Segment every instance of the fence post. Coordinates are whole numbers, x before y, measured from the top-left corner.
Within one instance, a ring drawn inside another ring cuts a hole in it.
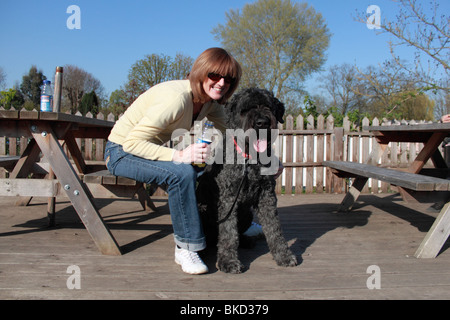
[[[279,131],[279,137],[278,135],[279,143],[278,149],[277,151],[279,155],[281,163],[282,161],[283,163],[283,136]],[[280,176],[276,181],[276,185],[275,190],[276,194],[282,194],[282,177]],[[278,124],[278,130],[283,130],[283,124],[279,123]]]
[[[306,160],[308,164],[306,168],[305,194],[313,193],[314,177],[314,168],[312,165],[314,162],[314,152],[315,148],[314,143],[314,134],[308,134],[306,138]],[[314,130],[315,126],[315,118],[310,114],[307,118],[307,130]]]
[[[0,156],[6,155],[6,137],[0,137]],[[4,168],[0,168],[0,178],[5,178],[6,176],[6,171]],[[0,110],[2,110],[4,108],[0,106]]]
[[[362,139],[361,148],[361,162],[366,164],[370,155],[369,144],[369,142],[371,138],[368,136],[364,135],[360,138]],[[370,178],[363,188],[361,192],[362,193],[369,193],[370,190],[369,187],[373,182],[374,181]],[[368,126],[370,123],[368,118],[364,117],[362,121],[362,126]],[[361,132],[366,132],[367,134],[367,131],[363,131],[361,127]]]
[[[341,128],[335,128],[334,131],[333,135],[334,149],[333,160],[338,161],[342,161],[343,159],[343,150],[344,146],[343,142],[344,136],[344,128],[340,127]],[[333,189],[335,193],[343,193],[343,179],[334,177],[333,185]]]
[[[104,140],[102,139],[96,139],[95,142],[95,160],[99,161],[103,160],[104,156]],[[105,118],[102,112],[99,112],[97,115],[97,119],[102,120]]]
[[[324,160],[324,138],[325,134],[323,133],[318,133],[316,136],[316,144],[317,162],[320,163]],[[315,167],[316,179],[316,193],[323,193],[324,191],[324,170],[322,166],[320,167]],[[323,115],[322,114],[318,116],[317,121],[317,129],[320,130],[324,130],[325,126],[325,119]]]
[[[332,141],[334,136],[331,134],[327,134],[326,139],[326,152],[325,159],[328,160],[332,160],[333,150],[333,143]],[[333,179],[336,179],[332,173],[330,169],[331,168],[326,167],[326,175],[325,192],[327,193],[331,193],[332,191],[332,187]],[[326,122],[326,126],[327,130],[333,130],[334,128],[334,118],[331,114],[327,117]]]
[[[304,141],[304,135],[302,134],[296,134],[296,154],[295,158],[297,163],[303,163]],[[303,192],[303,167],[300,166],[295,168],[295,194],[302,194]],[[299,115],[296,120],[296,130],[303,130],[304,126],[304,119],[302,115]]]
[[[293,182],[292,176],[293,172],[293,168],[291,165],[293,162],[293,134],[286,134],[286,157],[285,162],[290,164],[289,165],[289,166],[284,169],[285,179],[285,195],[291,195],[292,193]],[[293,116],[289,114],[286,118],[286,130],[293,130]]]
[[[93,160],[93,139],[91,138],[85,138],[84,141],[85,148],[84,157],[85,160]],[[93,118],[93,114],[89,111],[85,116],[87,118]]]

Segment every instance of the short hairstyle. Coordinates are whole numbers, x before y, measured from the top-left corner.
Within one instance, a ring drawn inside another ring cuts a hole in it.
[[[240,64],[225,50],[221,48],[210,48],[201,53],[200,55],[195,61],[191,70],[188,76],[191,86],[193,94],[193,101],[203,103],[209,99],[203,88],[203,83],[207,78],[209,73],[216,73],[225,76],[229,76],[235,79],[230,85],[229,89],[223,97],[218,102],[223,105],[231,96],[238,86],[242,72]]]

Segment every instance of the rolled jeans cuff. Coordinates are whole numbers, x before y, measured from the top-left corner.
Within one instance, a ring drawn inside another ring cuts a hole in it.
[[[194,241],[190,240],[184,239],[174,234],[174,240],[176,244],[177,245],[181,248],[191,251],[196,251],[194,252],[200,251],[206,248],[206,242],[204,238],[199,240]]]

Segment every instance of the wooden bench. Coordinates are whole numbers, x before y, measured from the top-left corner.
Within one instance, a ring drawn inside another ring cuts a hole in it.
[[[20,158],[19,156],[0,156],[0,167],[2,167],[6,169],[8,171],[15,166],[15,165]]]
[[[128,197],[133,197],[136,193],[144,210],[146,210],[147,206],[156,212],[157,209],[147,192],[144,184],[128,178],[113,175],[109,170],[106,169],[83,175],[83,181],[88,187],[94,198],[105,198]]]
[[[373,165],[341,161],[323,161],[324,165],[330,167],[333,173],[340,177],[356,177],[346,195],[340,205],[338,211],[349,211],[352,207],[359,195],[362,189],[369,178],[385,181],[400,188],[400,192],[411,190],[420,194],[426,194],[428,202],[433,201],[433,195],[440,194],[444,194],[444,205],[427,234],[414,255],[418,258],[435,258],[443,246],[450,233],[450,200],[449,196],[450,186],[450,180],[385,168],[379,167]]]
[[[393,185],[410,191],[411,196],[418,198],[425,192],[445,191],[450,191],[450,180],[418,174],[411,173],[397,170],[379,167],[372,165],[353,162],[341,161],[324,161],[323,164],[331,169],[334,174],[339,177],[346,178],[355,177],[351,187],[341,203],[337,211],[350,211],[352,208],[368,179],[371,178],[384,181]],[[412,193],[417,192],[417,194]]]
[[[130,198],[137,194],[140,202],[145,211],[148,207],[156,212],[157,209],[147,192],[144,184],[128,178],[115,176],[106,169],[84,174],[78,174],[86,185],[94,198]],[[41,180],[40,183],[42,194],[48,194],[49,197],[55,196],[64,195],[64,190],[62,190],[56,181],[50,182],[50,180]],[[19,160],[20,156],[0,156],[0,168],[4,167],[6,171],[11,172]],[[16,192],[23,192],[27,193],[27,179],[16,179],[17,181],[6,179],[2,179],[11,186],[10,191],[13,186]],[[49,167],[48,163],[38,162],[33,165],[31,172],[37,173],[41,176],[48,174]],[[21,201],[16,204],[20,205],[27,205],[30,201],[32,197],[24,196]],[[105,168],[104,163],[100,164],[89,165],[90,168]],[[8,195],[9,192],[4,192],[0,189],[0,195]],[[35,185],[39,181],[33,181]]]
[[[4,168],[7,172],[12,172],[13,170],[20,158],[20,156],[0,156],[0,168]],[[34,163],[33,166],[30,171],[35,174],[38,174],[43,175],[48,174],[48,167],[49,167],[47,163]]]
[[[356,177],[356,176],[376,179],[384,181],[396,186],[398,186],[416,191],[450,191],[450,180],[417,174],[391,169],[360,163],[343,161],[324,161],[323,164],[328,167],[330,167],[335,174],[341,177]]]

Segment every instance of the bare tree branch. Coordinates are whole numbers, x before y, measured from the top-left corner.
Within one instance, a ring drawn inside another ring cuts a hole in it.
[[[386,33],[394,36],[394,41],[389,41],[390,51],[396,63],[415,77],[420,79],[428,89],[442,90],[449,92],[449,87],[448,82],[450,71],[449,60],[450,62],[450,33],[449,29],[450,19],[444,13],[440,13],[438,1],[434,0],[430,0],[430,5],[426,11],[417,0],[392,0],[398,3],[399,7],[399,11],[394,22],[384,19],[380,26],[381,30],[380,33]],[[400,60],[400,59],[395,53],[395,48],[404,45],[417,49],[415,56],[414,67],[409,66]],[[363,23],[366,23],[365,15],[359,14],[356,20]],[[425,64],[423,60],[428,60]]]

